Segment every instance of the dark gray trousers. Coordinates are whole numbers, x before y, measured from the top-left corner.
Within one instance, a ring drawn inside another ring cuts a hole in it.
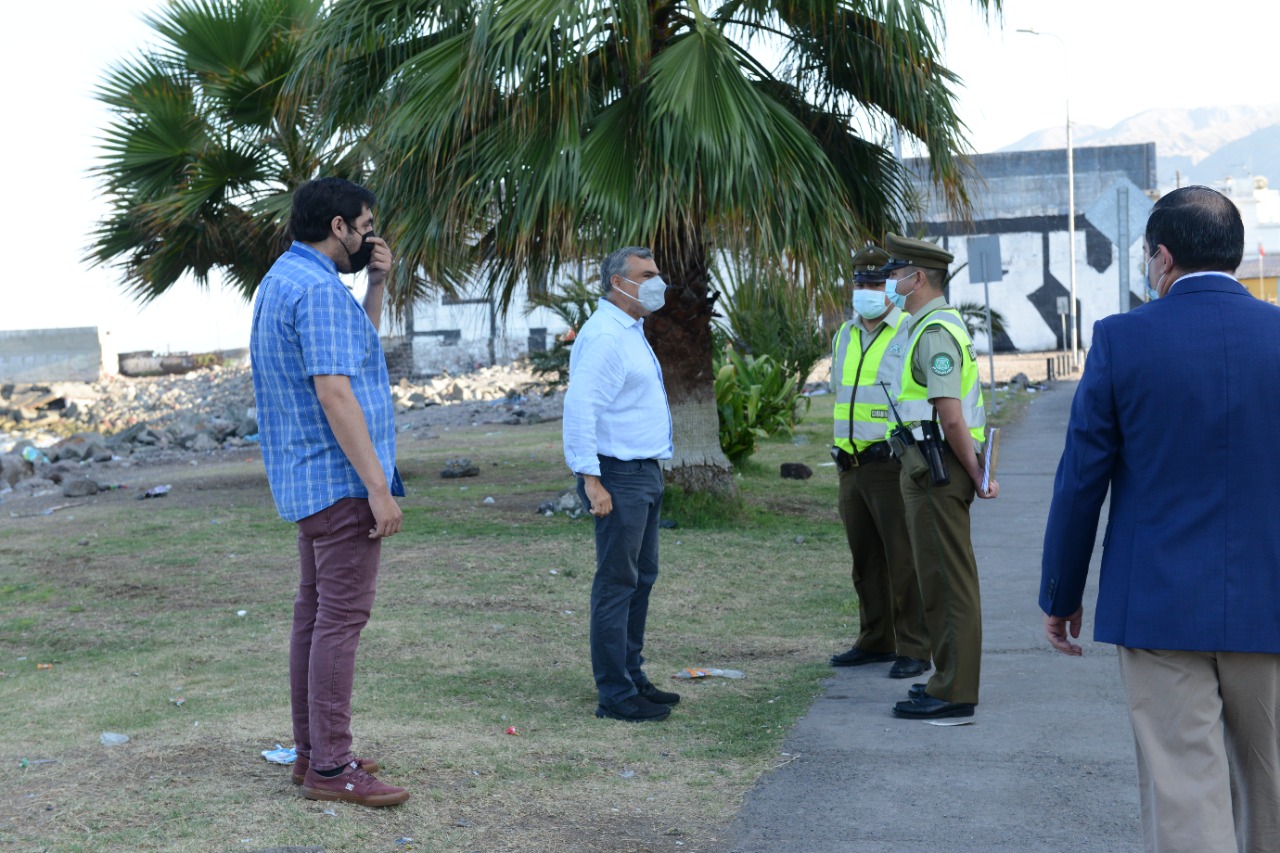
[[[622,460],[601,456],[601,484],[612,496],[613,508],[609,516],[595,518],[597,568],[591,593],[590,648],[593,672],[600,704],[614,704],[635,695],[647,679],[642,670],[644,638],[650,593],[658,574],[658,533],[664,481],[657,460]],[[578,478],[578,492],[584,506],[589,506],[582,478]]]

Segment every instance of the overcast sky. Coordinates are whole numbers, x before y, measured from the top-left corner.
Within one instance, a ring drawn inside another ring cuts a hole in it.
[[[0,57],[5,79],[10,185],[17,188],[3,214],[10,269],[0,306],[0,329],[97,326],[109,332],[112,349],[203,350],[244,346],[248,341],[249,309],[238,296],[218,289],[206,293],[187,282],[143,310],[123,294],[110,270],[88,270],[81,261],[92,227],[105,211],[87,174],[96,157],[95,140],[107,120],[91,94],[104,69],[136,51],[150,35],[141,16],[163,5],[153,0],[74,0],[58,5],[56,21],[41,4],[10,4],[4,13],[8,42]],[[1280,100],[1275,52],[1266,45],[1280,29],[1280,4],[1258,0],[1140,3],[1121,0],[1006,0],[1003,21],[987,26],[968,1],[944,0],[947,5],[946,63],[966,81],[958,102],[977,151],[989,151],[1013,143],[1032,131],[1064,125],[1068,83],[1072,117],[1077,124],[1108,126],[1149,108],[1270,104]],[[1061,40],[1015,33],[1019,27],[1057,34]]]

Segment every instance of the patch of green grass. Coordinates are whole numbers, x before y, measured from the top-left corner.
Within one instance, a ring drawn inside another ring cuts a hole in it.
[[[668,485],[663,493],[662,518],[674,521],[682,528],[720,528],[745,522],[748,513],[746,503],[740,495],[725,496],[706,493],[688,492],[677,486]]]
[[[4,600],[9,606],[19,607],[47,602],[55,592],[52,588],[39,585],[30,581],[19,580],[15,577],[12,581],[0,583],[0,600]]]

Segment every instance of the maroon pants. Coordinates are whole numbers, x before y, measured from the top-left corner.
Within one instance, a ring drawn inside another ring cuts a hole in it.
[[[290,683],[294,735],[297,752],[308,759],[317,770],[332,769],[352,761],[350,719],[355,657],[361,631],[367,622],[374,601],[381,540],[367,537],[375,522],[367,499],[347,498],[299,521],[300,584],[295,604],[290,653]]]

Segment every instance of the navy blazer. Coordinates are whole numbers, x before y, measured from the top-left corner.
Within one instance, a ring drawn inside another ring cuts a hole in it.
[[[1258,300],[1229,275],[1203,274],[1178,280],[1164,298],[1097,322],[1083,375],[1074,398],[1045,535],[1040,593],[1040,609],[1054,616],[1070,616],[1081,604],[1101,506],[1110,485],[1111,501],[1100,574],[1094,639],[1132,648],[1280,653],[1280,307]]]

